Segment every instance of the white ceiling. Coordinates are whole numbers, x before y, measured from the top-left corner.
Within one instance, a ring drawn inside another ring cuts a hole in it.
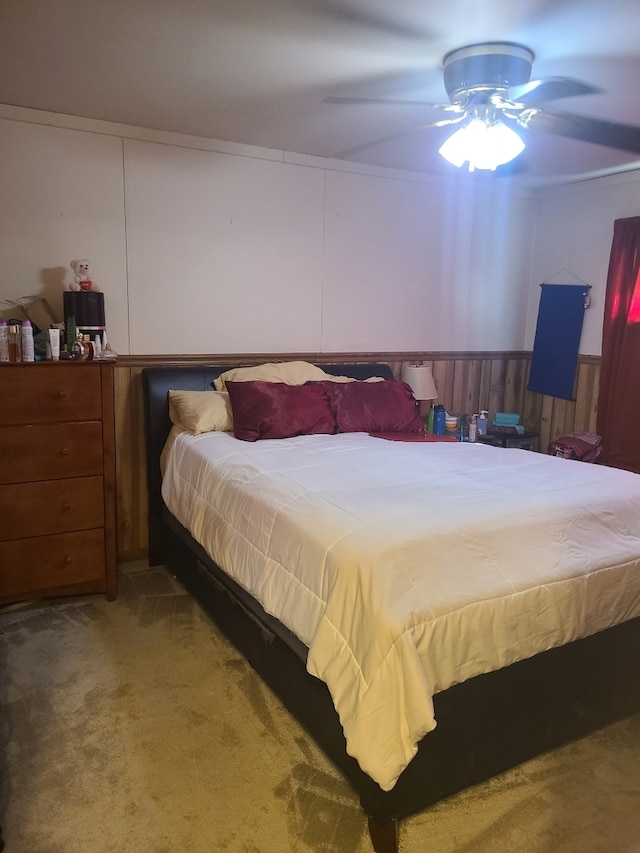
[[[484,40],[509,40],[526,44],[536,53],[532,77],[569,76],[598,86],[603,92],[554,102],[553,109],[640,125],[640,0],[209,0],[0,0],[0,103],[14,105],[278,149],[442,175],[458,171],[440,158],[436,151],[450,128],[418,128],[435,117],[432,110],[411,106],[323,104],[326,96],[380,97],[447,102],[441,74],[441,57],[452,48]],[[527,148],[519,163],[525,183],[545,183],[640,166],[640,156],[530,130],[526,135]],[[348,150],[406,129],[406,136],[349,155]]]

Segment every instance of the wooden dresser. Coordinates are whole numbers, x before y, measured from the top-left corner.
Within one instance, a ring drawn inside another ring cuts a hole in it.
[[[105,362],[49,362],[30,364],[0,364],[0,604],[63,595],[105,592],[109,600],[117,595],[116,550],[113,364]]]

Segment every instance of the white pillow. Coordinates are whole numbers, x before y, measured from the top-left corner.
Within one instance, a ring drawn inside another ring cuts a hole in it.
[[[228,392],[208,391],[169,390],[169,415],[173,424],[181,426],[193,434],[211,431],[229,431],[233,430],[232,412]]]

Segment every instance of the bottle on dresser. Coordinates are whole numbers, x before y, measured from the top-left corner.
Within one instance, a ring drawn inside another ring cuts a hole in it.
[[[9,361],[12,363],[17,363],[22,361],[22,353],[21,330],[20,324],[17,322],[10,321],[8,325],[8,347]]]
[[[7,321],[0,317],[0,362],[9,362],[9,338]]]
[[[34,349],[34,345],[33,328],[31,322],[27,319],[22,322],[22,326],[21,330],[22,338],[21,342],[22,346],[22,362],[35,362]]]

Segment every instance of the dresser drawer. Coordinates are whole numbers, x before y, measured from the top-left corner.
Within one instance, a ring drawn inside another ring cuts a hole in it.
[[[56,479],[101,474],[103,469],[102,423],[98,422],[37,425],[10,426],[0,427],[0,484]]]
[[[17,596],[24,599],[41,592],[57,589],[61,592],[76,585],[92,586],[95,592],[105,588],[105,556],[104,531],[100,529],[78,532],[0,542],[0,599],[9,599]]]
[[[104,497],[102,476],[68,479],[5,485],[0,485],[0,540],[18,539],[102,527],[104,523]]]
[[[0,425],[12,425],[26,423],[38,424],[59,421],[99,420],[102,415],[101,369],[93,365],[68,363],[51,364],[5,365],[0,370],[0,395],[2,402],[0,409]]]

